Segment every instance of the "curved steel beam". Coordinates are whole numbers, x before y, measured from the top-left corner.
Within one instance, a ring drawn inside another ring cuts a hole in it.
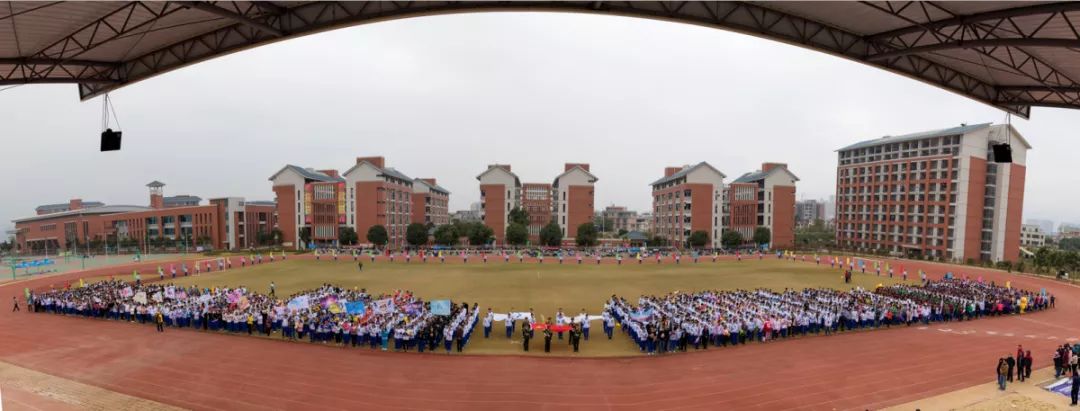
[[[192,37],[123,62],[122,66],[109,73],[109,78],[122,78],[120,84],[80,84],[80,97],[85,100],[126,85],[195,63],[267,43],[333,29],[388,20],[445,14],[487,12],[573,12],[623,16],[677,22],[727,30],[802,47],[863,63],[930,84],[1026,117],[1028,109],[1014,104],[999,105],[994,102],[1001,95],[993,86],[980,79],[942,64],[914,55],[883,61],[868,61],[866,57],[880,50],[891,50],[887,45],[869,42],[863,36],[815,21],[766,7],[768,3],[760,4],[737,1],[693,1],[681,2],[633,1],[611,2],[578,1],[571,2],[523,1],[456,1],[452,2],[314,2],[295,5],[279,15],[257,16],[266,25],[288,33],[284,38],[238,23]]]
[[[1080,47],[1080,40],[1074,39],[1044,38],[995,38],[957,41],[910,47],[874,54],[867,56],[868,60],[884,60],[914,54],[956,49],[988,48],[1003,47],[1039,47],[1072,48]]]
[[[950,18],[918,24],[874,34],[867,36],[868,39],[877,40],[890,38],[903,35],[957,25],[971,24],[984,21],[1034,15],[1075,11],[1080,11],[1080,2],[1061,2],[1057,3],[1044,4],[966,15],[961,15]]]

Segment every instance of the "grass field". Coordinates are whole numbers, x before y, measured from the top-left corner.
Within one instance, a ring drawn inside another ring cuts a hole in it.
[[[270,281],[276,282],[278,295],[284,296],[327,283],[348,287],[366,288],[371,293],[391,292],[397,289],[409,290],[425,300],[449,298],[457,302],[478,303],[484,312],[490,306],[496,312],[535,310],[538,316],[551,317],[560,306],[570,316],[585,308],[589,314],[599,314],[605,300],[614,294],[635,300],[639,295],[659,295],[675,291],[688,292],[710,289],[749,289],[764,287],[773,289],[818,287],[845,288],[839,270],[807,263],[767,260],[732,261],[673,264],[625,264],[621,265],[531,264],[492,262],[486,264],[390,263],[366,263],[361,273],[352,261],[323,261],[295,260],[175,280],[178,285],[206,287],[242,285],[259,292],[267,292]],[[497,354],[520,353],[520,335],[516,333],[511,340],[506,340],[503,323],[496,323],[490,339],[484,339],[479,325],[466,351],[475,354]],[[581,356],[613,356],[638,354],[638,350],[629,338],[617,333],[611,342],[604,338],[599,323],[595,323],[591,341],[583,342]],[[871,288],[880,283],[891,284],[900,280],[855,274],[852,286]],[[564,343],[553,345],[552,354],[570,355],[572,350]],[[157,278],[154,273],[143,273],[143,279]],[[543,355],[542,349],[530,351],[534,355]]]

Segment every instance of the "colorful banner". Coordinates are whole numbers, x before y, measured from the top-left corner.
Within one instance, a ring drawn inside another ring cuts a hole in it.
[[[165,298],[174,299],[176,298],[175,289],[173,286],[168,286],[170,287],[166,287],[164,295]]]
[[[133,296],[133,291],[131,287],[130,286],[123,289],[122,288],[120,295],[124,298],[129,298]]]
[[[142,304],[146,304],[147,302],[146,294],[144,291],[140,291],[133,296],[133,300],[138,303]]]
[[[303,295],[304,296],[297,297],[292,300],[287,304],[287,308],[294,311],[307,309],[310,305],[309,300],[309,296]]]
[[[152,300],[159,303],[163,302],[163,296],[161,292],[156,292],[151,296]]]
[[[374,301],[372,311],[376,314],[388,314],[394,311],[394,301],[390,298],[380,300]]]
[[[226,294],[226,298],[228,303],[238,303],[242,297],[242,293],[238,290],[234,290]]]
[[[348,301],[342,300],[339,302],[335,302],[329,305],[328,310],[330,312],[333,314],[339,314],[347,311],[346,310],[345,306]]]
[[[366,311],[364,303],[361,301],[356,301],[354,302],[347,302],[345,305],[347,313],[351,315],[363,315]]]
[[[451,306],[449,300],[432,300],[430,303],[431,311],[433,315],[445,316],[449,316],[451,311]]]
[[[533,330],[542,330],[550,328],[551,332],[567,332],[571,330],[572,326],[568,324],[551,324],[550,327],[544,323],[533,323],[532,326]]]

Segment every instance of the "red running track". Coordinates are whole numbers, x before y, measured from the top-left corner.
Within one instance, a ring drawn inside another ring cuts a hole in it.
[[[155,333],[153,327],[42,314],[10,313],[10,305],[0,313],[0,360],[16,365],[135,396],[192,409],[244,410],[345,408],[488,409],[672,409],[676,408],[711,409],[865,409],[894,405],[991,381],[996,358],[1014,352],[1018,343],[1033,351],[1036,368],[1051,365],[1051,348],[1080,336],[1080,288],[1048,280],[980,269],[906,261],[909,273],[922,268],[934,279],[947,270],[1033,289],[1045,287],[1059,298],[1056,310],[1029,315],[816,337],[666,356],[605,359],[393,353],[312,345],[183,330]],[[132,266],[41,279],[0,287],[0,300],[8,302],[25,287],[45,287],[86,276],[131,272]],[[158,262],[142,264],[139,272],[151,272]]]

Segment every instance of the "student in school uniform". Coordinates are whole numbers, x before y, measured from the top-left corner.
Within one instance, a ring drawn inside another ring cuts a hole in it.
[[[608,339],[611,340],[613,336],[613,331],[615,327],[615,323],[614,319],[612,315],[605,311],[604,314],[604,331],[607,335]]]
[[[507,313],[507,317],[505,318],[505,322],[506,338],[511,339],[514,329],[513,308],[512,306],[510,312]]]
[[[492,326],[493,318],[493,313],[491,308],[489,307],[488,311],[483,320],[484,336],[485,339],[489,338]]]
[[[590,322],[588,319],[588,315],[583,307],[580,314],[581,322],[581,331],[585,341],[588,341],[589,339]]]
[[[567,320],[563,312],[561,306],[556,313],[556,325],[564,325]],[[563,340],[564,331],[558,331],[558,339]]]

